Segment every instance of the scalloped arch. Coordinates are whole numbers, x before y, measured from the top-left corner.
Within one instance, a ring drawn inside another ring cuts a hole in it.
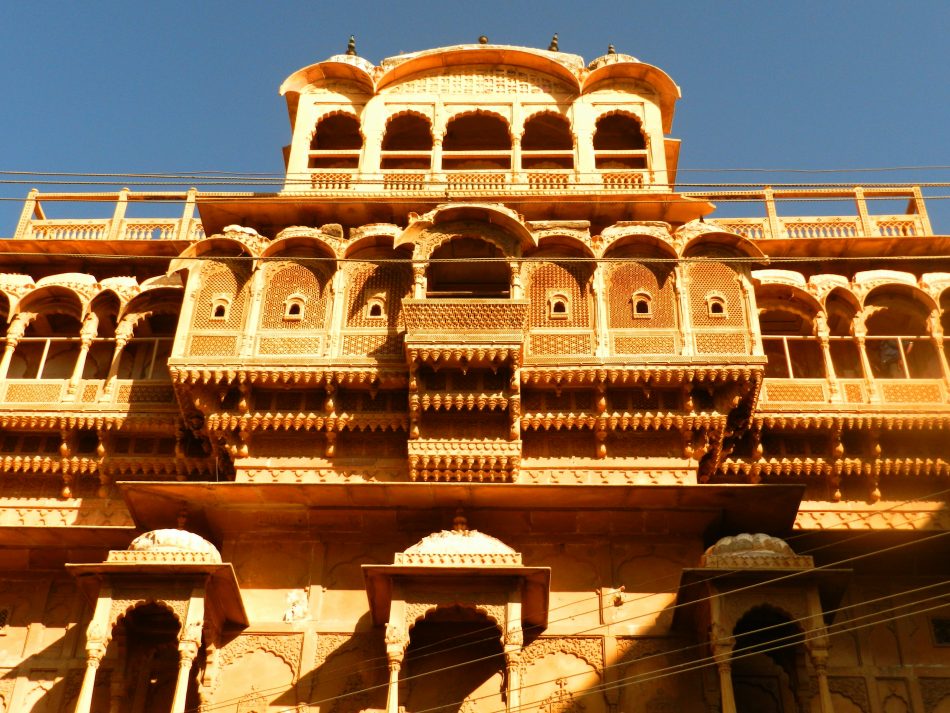
[[[114,628],[117,624],[128,616],[131,612],[140,607],[152,604],[159,606],[169,612],[179,624],[180,628],[184,626],[184,622],[179,614],[172,605],[162,598],[141,598],[130,604],[122,611],[117,613],[110,621],[110,628]]]

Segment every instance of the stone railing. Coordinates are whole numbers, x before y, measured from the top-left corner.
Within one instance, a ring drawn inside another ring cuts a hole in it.
[[[13,237],[17,239],[64,241],[195,241],[204,238],[203,226],[195,213],[197,191],[166,193],[133,193],[127,190],[109,194],[93,193],[60,193],[42,194],[34,190],[28,197]],[[72,207],[85,203],[113,203],[113,209],[111,218],[81,219],[55,219],[47,216],[46,208],[68,204]],[[144,201],[179,202],[183,205],[181,216],[176,218],[126,218],[129,205]]]
[[[760,400],[761,409],[767,410],[773,405],[786,409],[790,404],[801,410],[807,411],[823,408],[826,404],[838,410],[844,404],[867,405],[880,404],[896,406],[910,404],[929,407],[946,406],[948,402],[947,387],[942,379],[878,379],[868,382],[863,379],[841,379],[833,381],[826,379],[800,379],[767,378],[764,382]]]
[[[689,193],[690,197],[723,202],[739,197],[744,201],[759,199],[764,205],[765,217],[751,218],[718,218],[706,221],[751,240],[780,239],[840,239],[873,237],[888,238],[911,238],[931,235],[932,231],[920,188],[868,188],[856,187],[849,190],[812,189],[747,191],[740,193]],[[804,202],[846,201],[851,204],[851,210],[841,215],[787,217],[778,215],[776,205],[785,200]],[[873,210],[877,199],[899,199],[908,201],[908,213],[874,215]]]
[[[167,380],[147,380],[115,379],[106,391],[108,381],[101,379],[83,379],[71,389],[67,379],[8,379],[0,383],[0,408],[15,409],[22,405],[29,405],[31,410],[36,410],[38,403],[48,409],[57,411],[94,410],[127,410],[131,404],[173,408],[177,410],[177,404],[171,382]]]
[[[407,340],[418,334],[441,335],[450,340],[477,334],[494,335],[502,339],[505,334],[515,333],[522,335],[526,328],[529,304],[529,300],[499,299],[448,299],[426,298],[426,299],[403,299],[403,313],[407,329]]]

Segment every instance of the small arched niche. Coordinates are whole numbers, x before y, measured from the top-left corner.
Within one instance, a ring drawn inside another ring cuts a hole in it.
[[[501,299],[510,297],[510,269],[502,251],[493,243],[473,237],[457,237],[443,244],[431,253],[427,274],[427,297],[473,299]]]

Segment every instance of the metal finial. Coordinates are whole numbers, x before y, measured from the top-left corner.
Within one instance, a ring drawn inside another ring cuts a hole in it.
[[[616,50],[614,45],[613,44],[609,44],[607,54],[610,55],[616,54]]]
[[[346,55],[351,56],[356,56],[356,44],[354,35],[350,35],[347,46]]]
[[[556,32],[553,36],[548,49],[550,51],[556,52],[559,51],[558,42],[558,35]]]
[[[478,43],[483,45],[488,44],[488,37],[485,35],[481,35],[478,39]]]

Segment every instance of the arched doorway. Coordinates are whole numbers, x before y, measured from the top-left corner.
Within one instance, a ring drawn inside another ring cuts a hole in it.
[[[808,696],[808,684],[802,630],[788,615],[769,605],[760,605],[749,610],[738,620],[733,631],[735,642],[733,650],[732,677],[737,713],[805,713]]]
[[[496,622],[474,607],[460,605],[434,608],[410,630],[409,643],[403,664],[400,688],[400,705],[409,713],[423,710],[432,713],[451,713],[472,707],[482,710],[504,710],[503,693],[505,682],[505,660],[500,628]]]
[[[165,713],[172,708],[179,668],[179,654],[178,650],[180,623],[170,609],[153,602],[138,604],[118,620],[114,628],[112,646],[117,648],[117,663],[110,686],[113,707],[109,710],[121,709],[133,713]],[[196,707],[199,701],[195,676],[190,676],[185,708]]]

